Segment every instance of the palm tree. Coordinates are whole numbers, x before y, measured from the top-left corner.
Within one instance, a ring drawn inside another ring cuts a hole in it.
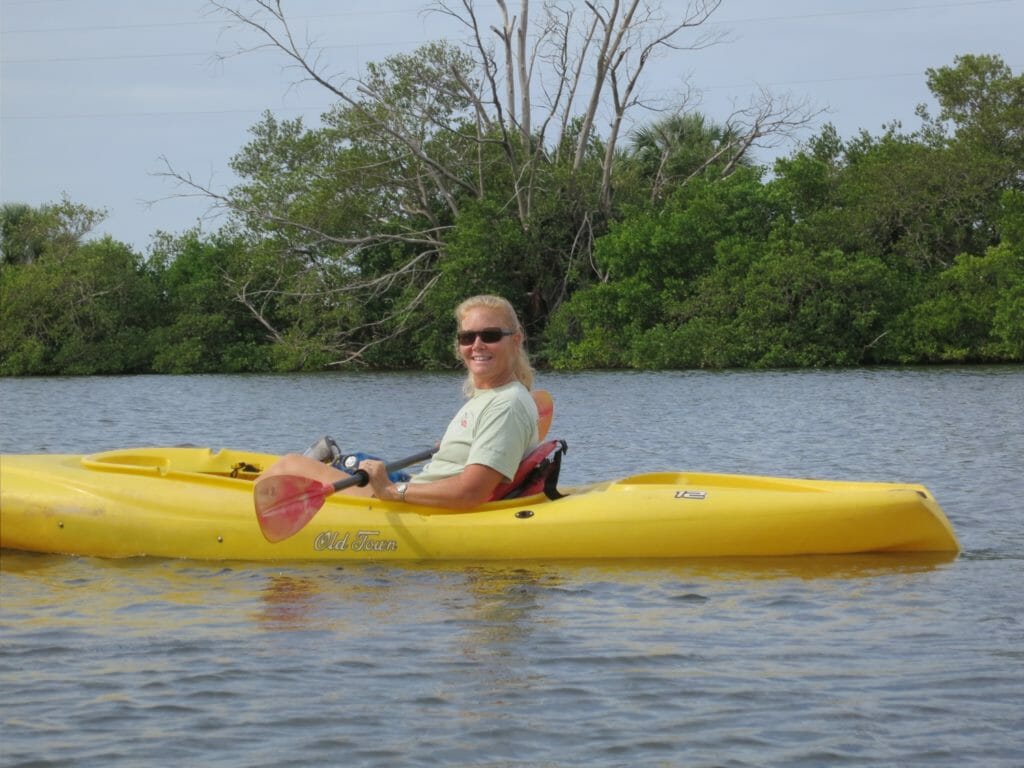
[[[652,202],[662,197],[672,188],[681,186],[691,179],[703,173],[710,173],[724,177],[732,173],[737,167],[754,163],[747,152],[750,146],[745,135],[733,126],[714,123],[699,112],[673,115],[639,128],[632,133],[630,161],[636,164],[639,174],[650,183]]]
[[[0,208],[0,264],[31,264],[45,247],[45,238],[35,225],[37,217],[35,209],[24,203],[4,203]]]

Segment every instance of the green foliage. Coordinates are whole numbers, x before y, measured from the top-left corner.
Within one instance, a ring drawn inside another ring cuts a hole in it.
[[[676,325],[674,316],[693,294],[697,281],[721,260],[724,270],[739,270],[747,241],[764,241],[773,227],[774,209],[755,169],[742,170],[722,180],[698,179],[676,191],[662,208],[642,211],[611,227],[611,231],[596,243],[594,260],[604,280],[578,290],[552,316],[546,335],[545,353],[552,366],[570,368],[601,367],[676,367],[674,347],[661,341],[652,348],[653,339],[666,339],[667,327]],[[634,343],[644,344],[634,351]],[[654,335],[646,339],[647,329]]]
[[[628,367],[633,353],[633,344],[653,318],[657,308],[657,292],[638,278],[633,277],[617,281],[597,284],[578,292],[555,313],[549,324],[546,335],[547,343],[545,351],[551,366],[562,369],[609,368]]]
[[[28,264],[0,266],[0,375],[81,374],[136,372],[146,369],[149,356],[148,333],[159,322],[155,284],[139,257],[123,244],[106,238],[79,246],[68,253],[47,253]]]
[[[733,324],[736,334],[746,339],[742,356],[732,363],[757,367],[848,365],[864,362],[867,351],[883,333],[880,320],[893,305],[895,298],[883,264],[873,257],[860,255],[848,256],[837,250],[814,251],[791,241],[771,249],[753,267],[740,285],[741,300]]]
[[[999,160],[1001,165],[1012,175],[1016,170],[1016,188],[1024,182],[1019,173],[1024,157],[1024,133],[1020,130],[1024,122],[1024,75],[1015,76],[1000,57],[988,55],[965,55],[955,57],[954,66],[927,70],[928,86],[939,102],[940,113],[934,123],[949,121],[954,127],[956,141],[971,145],[980,152]]]
[[[848,258],[838,251],[814,252],[794,241],[775,239],[762,255],[743,272],[732,268],[726,259],[699,281],[689,297],[680,303],[676,311],[638,338],[630,364],[639,368],[843,366],[863,362],[882,335],[882,320],[898,300],[886,279],[886,267],[871,257]]]
[[[802,150],[775,163],[775,178],[764,184],[756,173],[740,171],[724,179],[696,178],[666,197],[663,204],[642,208],[619,222],[595,245],[595,262],[602,282],[579,289],[552,317],[547,334],[549,359],[556,367],[575,368],[614,366],[643,368],[833,366],[894,362],[1021,360],[1021,315],[1020,245],[1024,156],[1020,156],[1021,81],[993,57],[962,57],[955,67],[929,73],[942,109],[939,119],[928,118],[918,133],[902,134],[895,125],[878,138],[863,134],[845,143],[829,125]],[[656,141],[640,147],[637,163],[650,162]]]
[[[614,206],[602,195],[605,146],[593,135],[579,164],[573,154],[580,126],[570,123],[553,148],[477,119],[464,86],[473,82],[470,62],[456,48],[439,44],[369,67],[365,85],[374,98],[340,101],[315,129],[266,114],[232,163],[242,182],[229,193],[233,218],[219,234],[158,235],[148,261],[111,238],[85,239],[104,213],[66,200],[37,208],[11,202],[0,207],[0,375],[304,370],[353,365],[387,368],[455,366],[452,309],[466,296],[481,292],[504,294],[520,312],[537,361],[562,369],[823,366],[899,363],[1024,362],[1024,81],[994,56],[965,56],[927,75],[940,110],[910,133],[896,125],[843,140],[831,125],[767,171],[721,160],[716,151],[731,140],[727,131],[700,115],[664,121],[639,132],[613,165]]]
[[[203,241],[197,232],[189,232],[178,238],[160,237],[149,262],[157,274],[163,303],[163,322],[150,334],[153,349],[152,370],[161,373],[239,372],[265,370],[270,365],[270,350],[265,344],[266,332],[235,298],[227,276],[243,250],[242,242],[219,238]]]
[[[951,268],[935,276],[922,301],[901,319],[902,342],[900,346],[901,358],[910,361],[946,362],[993,362],[1020,361],[1024,356],[1024,237],[1024,193],[1008,190],[1003,197],[1003,213],[998,227],[1006,235],[1001,243],[987,249],[983,255],[960,254]]]
[[[77,204],[64,197],[61,202],[33,208],[22,203],[6,203],[0,206],[0,264],[30,264],[49,253],[58,256],[67,254],[79,246],[84,236],[106,216],[104,211]]]
[[[936,277],[929,289],[927,298],[915,307],[912,314],[903,319],[903,327],[910,338],[904,342],[906,359],[915,361],[938,362],[1000,362],[1020,360],[1024,343],[1024,250],[1004,244],[989,249],[983,257],[963,254],[957,257],[953,266]]]

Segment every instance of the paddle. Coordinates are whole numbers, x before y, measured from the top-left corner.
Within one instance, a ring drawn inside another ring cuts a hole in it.
[[[553,410],[554,408],[552,396],[548,391],[542,390],[536,390],[531,393],[536,405],[538,412],[538,425],[539,441],[543,441],[549,430],[553,417]]]
[[[320,509],[329,495],[348,487],[366,485],[368,477],[364,471],[358,470],[351,476],[340,479],[332,484],[294,475],[274,475],[258,479],[254,487],[254,501],[258,523],[265,538],[273,544],[297,534]],[[540,441],[545,438],[553,418],[553,399],[549,392],[542,390],[531,392],[538,411],[538,432]],[[434,448],[385,465],[389,473],[424,461],[434,454]]]
[[[348,487],[366,485],[369,479],[367,473],[360,469],[352,475],[338,480],[333,483],[326,483],[304,477],[292,475],[278,475],[258,479],[254,487],[254,500],[257,519],[264,537],[272,544],[288,538],[303,528],[320,509],[329,495]],[[390,472],[423,462],[432,456],[436,447],[387,464],[386,469]]]

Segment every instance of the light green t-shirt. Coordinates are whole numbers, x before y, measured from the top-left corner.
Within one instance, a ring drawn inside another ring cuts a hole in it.
[[[459,474],[468,464],[480,464],[495,469],[508,481],[514,476],[522,460],[539,442],[537,409],[533,398],[522,384],[516,381],[498,388],[477,390],[450,423],[434,456],[421,472],[413,476],[412,482],[428,482]]]

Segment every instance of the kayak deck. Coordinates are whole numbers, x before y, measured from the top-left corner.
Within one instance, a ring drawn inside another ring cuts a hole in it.
[[[150,556],[223,560],[331,560],[354,559],[436,560],[659,558],[798,555],[880,552],[957,552],[960,548],[948,519],[927,489],[921,485],[815,480],[683,472],[646,473],[564,490],[566,497],[554,501],[538,496],[489,503],[469,512],[422,507],[337,494],[328,498],[320,511],[300,533],[274,545],[261,536],[252,504],[253,479],[279,457],[270,454],[202,448],[138,448],[87,455],[0,455],[0,546],[34,551],[114,557]]]

